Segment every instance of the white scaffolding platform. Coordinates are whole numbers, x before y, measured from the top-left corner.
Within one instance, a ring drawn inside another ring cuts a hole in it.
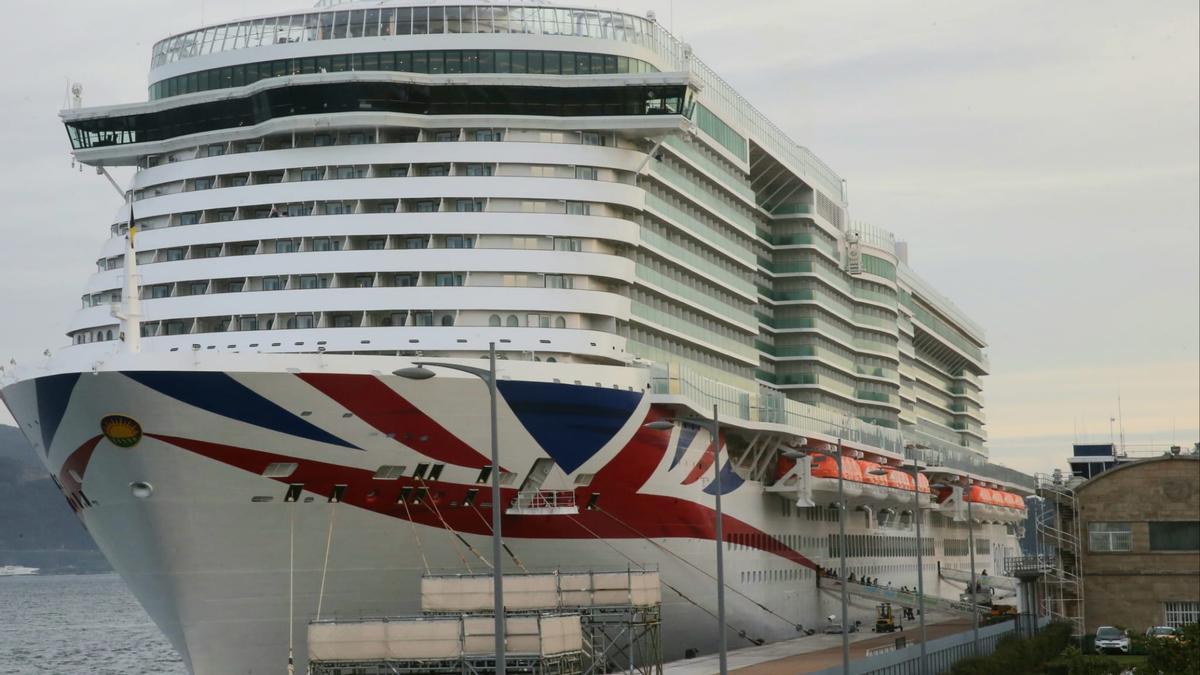
[[[546,572],[503,575],[508,673],[524,675],[596,675],[619,672],[642,675],[662,675],[661,620],[661,585],[658,570],[626,570],[622,571]],[[308,628],[309,663],[311,675],[483,675],[495,672],[493,582],[491,574],[426,575],[421,582],[422,616],[311,622]]]

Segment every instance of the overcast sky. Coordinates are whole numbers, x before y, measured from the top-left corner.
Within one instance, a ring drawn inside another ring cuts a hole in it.
[[[641,13],[650,9],[749,100],[849,181],[851,218],[895,231],[909,245],[912,266],[987,329],[993,371],[984,384],[994,459],[1029,472],[1063,466],[1073,439],[1107,442],[1119,392],[1128,443],[1193,443],[1200,435],[1200,44],[1200,12],[1196,0],[916,1],[776,1],[612,0],[599,6]],[[20,6],[23,26],[1,42],[4,149],[0,185],[7,211],[0,227],[0,359],[35,360],[45,348],[65,344],[64,329],[81,293],[120,198],[101,176],[71,169],[68,140],[57,119],[71,81],[83,82],[85,106],[144,100],[150,45],[159,38],[209,22],[308,6],[278,0],[42,0]]]

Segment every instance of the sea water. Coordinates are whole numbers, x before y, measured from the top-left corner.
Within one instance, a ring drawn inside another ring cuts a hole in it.
[[[0,577],[0,675],[186,675],[186,669],[179,657],[115,573],[94,575],[12,576]]]

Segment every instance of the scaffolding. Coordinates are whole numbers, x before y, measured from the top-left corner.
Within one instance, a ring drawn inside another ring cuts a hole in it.
[[[582,674],[625,673],[629,675],[661,675],[663,671],[661,632],[661,583],[657,569],[628,569],[620,571],[552,572],[535,572],[505,575],[503,580],[506,611],[510,613],[533,612],[550,610],[577,614],[580,618],[583,657]],[[428,575],[422,578],[422,608],[428,616],[449,612],[490,613],[492,605],[492,578],[490,574],[455,574],[451,575]]]
[[[1085,634],[1084,615],[1084,595],[1081,550],[1083,545],[1082,530],[1075,488],[1079,481],[1056,470],[1053,474],[1037,474],[1038,495],[1045,500],[1043,507],[1053,504],[1052,508],[1041,508],[1035,512],[1036,532],[1040,552],[1038,566],[1042,572],[1040,581],[1042,598],[1052,619],[1070,623],[1074,637],[1081,638]]]
[[[502,580],[505,602],[506,672],[518,675],[597,675],[620,672],[629,675],[663,675],[661,632],[661,584],[657,570],[628,569],[620,571],[506,573]],[[496,672],[493,591],[491,574],[429,574],[421,578],[421,615],[375,619],[313,621],[308,628],[310,675],[484,675]]]

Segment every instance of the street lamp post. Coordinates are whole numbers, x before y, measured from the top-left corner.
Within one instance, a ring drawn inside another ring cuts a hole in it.
[[[802,457],[806,454],[814,453],[833,457],[836,463],[838,476],[838,503],[839,543],[838,547],[840,568],[840,592],[842,652],[843,673],[848,675],[850,671],[849,647],[848,592],[848,579],[846,559],[845,522],[847,508],[845,498],[842,447],[842,439],[838,438],[836,452],[824,449],[813,449],[807,452],[797,451],[785,452],[785,456],[796,458]]]
[[[506,674],[506,635],[503,590],[501,517],[503,508],[501,499],[497,409],[497,374],[495,341],[489,344],[489,366],[487,370],[470,366],[446,363],[413,362],[413,367],[398,369],[392,374],[412,380],[423,380],[433,378],[435,373],[425,366],[434,366],[467,373],[479,378],[488,385],[490,409],[492,502],[492,541],[493,566],[492,571],[494,591],[495,643],[496,675]]]
[[[920,632],[921,636],[920,648],[920,674],[927,675],[928,671],[927,654],[927,634],[925,616],[924,589],[923,580],[923,546],[921,526],[922,514],[920,507],[919,484],[920,467],[914,459],[911,469],[913,485],[913,514],[915,527],[917,568],[917,596]],[[868,472],[873,475],[887,475],[888,471],[881,469],[876,469]]]
[[[979,656],[979,619],[977,605],[976,584],[974,529],[969,487],[971,479],[967,478],[966,482],[967,486],[964,498],[967,506],[969,558],[970,562],[970,590],[972,617],[973,649],[975,656]]]
[[[712,436],[715,502],[714,506],[715,522],[717,597],[718,644],[719,652],[719,667],[721,675],[728,675],[725,596],[725,589],[723,555],[723,519],[721,489],[720,433],[718,404],[714,404],[710,431]],[[666,419],[647,423],[643,427],[658,430],[665,430],[673,428],[677,421],[685,421],[681,419]]]
[[[844,478],[842,448],[842,442],[840,437],[837,442],[837,449],[834,455],[837,463],[838,475],[838,507],[840,574],[841,589],[840,598],[842,621],[841,631],[842,647],[843,673],[849,675],[850,671],[849,642],[848,595],[848,579],[846,561],[846,553],[845,522],[847,515],[847,507],[844,494]]]
[[[924,675],[929,675],[927,648],[927,634],[925,610],[923,575],[923,550],[922,527],[923,513],[921,509],[919,487],[920,468],[914,459],[912,466],[914,505],[914,516],[917,552],[917,577],[918,599],[919,627],[921,636],[920,649],[920,672]]]

